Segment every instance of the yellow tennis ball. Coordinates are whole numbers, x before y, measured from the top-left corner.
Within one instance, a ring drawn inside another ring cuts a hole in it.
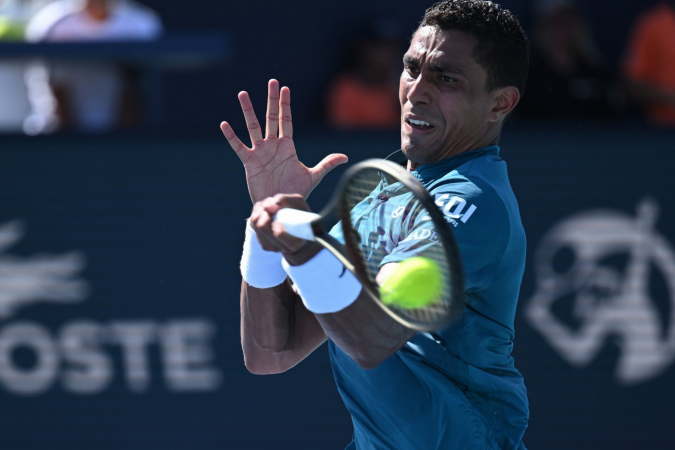
[[[442,274],[440,268],[433,260],[422,257],[413,257],[398,264],[394,272],[383,284],[380,288],[380,297],[383,304],[396,306],[407,309],[415,309],[429,306],[438,300],[442,294]]]

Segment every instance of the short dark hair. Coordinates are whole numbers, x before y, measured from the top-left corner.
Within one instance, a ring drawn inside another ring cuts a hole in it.
[[[476,61],[487,72],[487,81],[486,88],[488,92],[500,87],[511,86],[517,87],[522,95],[524,92],[528,74],[530,42],[515,16],[509,11],[490,1],[478,0],[444,0],[427,9],[418,29],[425,26],[433,26],[444,31],[455,30],[468,33],[477,38],[477,44],[473,55]]]

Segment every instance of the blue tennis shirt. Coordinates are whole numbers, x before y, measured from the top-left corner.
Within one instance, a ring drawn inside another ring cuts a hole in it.
[[[329,339],[329,352],[337,387],[354,421],[354,441],[346,448],[359,450],[382,449],[524,449],[522,438],[528,422],[528,400],[522,376],[515,368],[511,352],[513,347],[515,311],[525,263],[526,241],[517,203],[509,183],[505,161],[500,158],[498,145],[459,154],[437,163],[419,166],[412,174],[425,185],[450,224],[458,244],[463,264],[466,307],[460,320],[446,329],[433,333],[418,333],[400,350],[374,369],[364,370]],[[388,255],[382,258],[380,252],[365,252],[370,264],[382,265],[404,259],[434,244],[421,223],[401,228],[397,214],[409,199],[379,194],[388,187],[381,184],[368,198],[353,209],[352,215],[364,246],[386,246]],[[330,233],[342,241],[341,229],[336,225]],[[401,235],[400,229],[411,230],[408,236]]]

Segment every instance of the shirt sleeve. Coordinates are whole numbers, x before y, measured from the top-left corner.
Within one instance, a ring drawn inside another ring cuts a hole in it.
[[[507,246],[509,233],[509,222],[506,208],[498,194],[488,185],[479,185],[467,180],[445,184],[432,191],[432,196],[453,233],[458,246],[464,273],[464,288],[466,292],[477,292],[487,288],[491,285]],[[440,239],[426,213],[418,212],[410,216],[410,226],[400,234],[398,244],[391,253],[384,258],[381,265],[394,262],[399,262],[412,256],[422,256],[428,252],[437,250],[441,244]]]
[[[28,42],[38,42],[48,40],[49,34],[56,24],[70,13],[71,9],[66,6],[63,2],[54,2],[39,10],[29,22],[26,28],[25,37]]]

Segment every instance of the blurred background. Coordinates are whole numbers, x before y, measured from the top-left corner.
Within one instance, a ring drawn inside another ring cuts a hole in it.
[[[14,449],[342,449],[351,439],[351,420],[336,390],[325,345],[287,374],[259,377],[246,372],[239,343],[239,262],[245,222],[251,208],[242,167],[217,127],[226,119],[245,142],[246,130],[236,94],[248,90],[261,122],[265,110],[267,81],[272,77],[291,88],[296,145],[301,160],[311,166],[331,152],[347,153],[352,163],[399,149],[397,83],[406,44],[430,2],[413,0],[319,2],[303,1],[208,2],[204,1],[0,0],[0,448]],[[675,1],[506,0],[500,3],[518,16],[532,41],[531,71],[526,94],[504,130],[501,144],[528,238],[528,260],[517,313],[514,357],[530,391],[531,419],[524,441],[530,449],[673,449],[675,441],[675,211]],[[344,167],[329,175],[308,200],[317,209],[325,203]]]

